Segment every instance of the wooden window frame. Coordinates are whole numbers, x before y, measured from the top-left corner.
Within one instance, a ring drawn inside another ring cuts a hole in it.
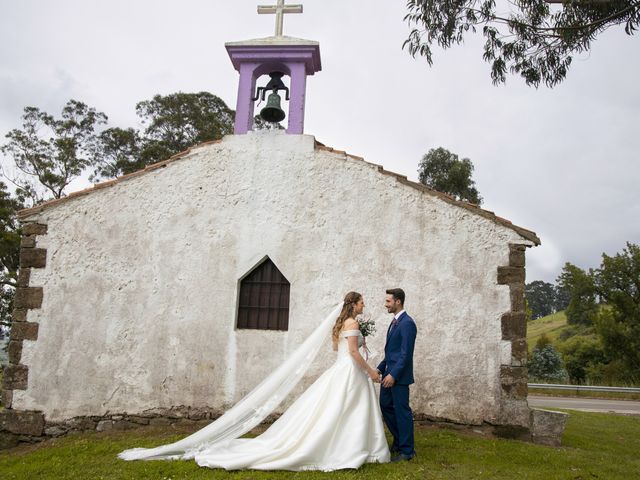
[[[290,289],[290,283],[271,259],[267,256],[262,260],[243,277],[239,281],[236,328],[240,330],[263,330],[288,331]]]

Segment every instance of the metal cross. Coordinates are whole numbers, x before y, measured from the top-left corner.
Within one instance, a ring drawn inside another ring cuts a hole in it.
[[[275,35],[279,37],[283,36],[283,24],[284,14],[293,13],[303,13],[303,5],[285,5],[285,0],[277,0],[277,6],[258,6],[258,14],[276,14],[276,20]]]

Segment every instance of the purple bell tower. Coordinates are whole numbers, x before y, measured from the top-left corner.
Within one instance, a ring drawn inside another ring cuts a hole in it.
[[[302,5],[285,5],[283,0],[279,0],[276,6],[258,6],[258,14],[276,14],[276,30],[274,36],[260,39],[237,42],[230,42],[225,45],[234,67],[240,73],[234,132],[236,134],[245,134],[253,129],[253,121],[257,82],[260,77],[279,72],[290,78],[290,91],[287,134],[303,134],[306,90],[306,77],[321,70],[320,48],[318,42],[282,36],[283,16],[287,13],[302,13]]]

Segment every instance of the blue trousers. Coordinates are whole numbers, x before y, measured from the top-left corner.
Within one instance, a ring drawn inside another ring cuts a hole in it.
[[[415,455],[414,442],[414,430],[412,410],[409,406],[409,385],[395,385],[390,388],[380,387],[380,405],[384,421],[393,437],[393,443],[391,449],[396,450],[405,455]]]

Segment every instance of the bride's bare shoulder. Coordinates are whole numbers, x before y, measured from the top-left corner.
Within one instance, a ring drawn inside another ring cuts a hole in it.
[[[346,319],[343,325],[343,330],[353,330],[358,328],[358,323],[355,319],[351,318],[347,318],[349,319]]]

